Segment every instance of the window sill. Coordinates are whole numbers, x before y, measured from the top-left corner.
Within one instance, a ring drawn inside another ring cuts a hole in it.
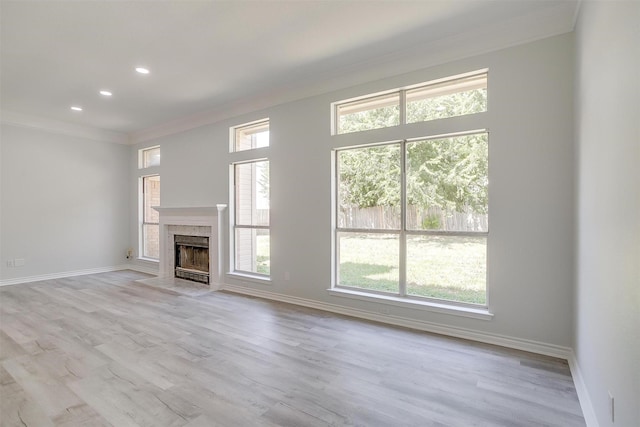
[[[370,302],[393,305],[404,308],[429,311],[438,313],[477,319],[484,320],[492,320],[493,314],[486,308],[482,307],[476,308],[429,301],[423,301],[392,296],[374,294],[352,290],[338,288],[326,289],[330,295],[360,300]]]
[[[272,284],[271,278],[267,276],[255,275],[247,273],[235,272],[226,272],[226,276],[232,279],[234,279],[251,282],[262,284]]]
[[[159,259],[148,258],[144,257],[138,257],[137,259],[140,261],[150,262],[154,263],[159,264]]]

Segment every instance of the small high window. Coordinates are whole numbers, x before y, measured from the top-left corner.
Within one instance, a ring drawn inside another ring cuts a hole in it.
[[[412,123],[478,113],[487,111],[487,73],[480,74],[451,80],[447,80],[443,82],[423,85],[406,91],[406,123]]]
[[[340,134],[396,126],[400,124],[400,101],[399,92],[369,97],[336,105],[337,133]]]
[[[409,87],[396,89],[383,94],[371,94],[355,99],[341,101],[333,104],[333,134],[342,134],[389,127],[465,115],[474,114],[487,111],[487,84],[488,74],[486,69],[474,72],[458,75],[423,83]]]
[[[139,168],[147,168],[161,165],[160,164],[160,146],[155,146],[157,147],[153,147],[140,150],[139,155]]]
[[[260,121],[232,128],[232,151],[242,151],[265,147],[269,147],[269,120],[265,119]]]

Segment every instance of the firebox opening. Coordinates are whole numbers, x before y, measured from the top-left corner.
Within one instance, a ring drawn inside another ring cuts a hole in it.
[[[199,236],[194,236],[174,235],[175,249],[175,277],[181,278],[198,282],[209,284],[209,237]]]

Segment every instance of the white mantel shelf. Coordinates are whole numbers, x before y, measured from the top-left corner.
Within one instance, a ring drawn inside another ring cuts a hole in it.
[[[218,215],[218,213],[224,210],[227,206],[226,204],[218,204],[215,206],[185,207],[169,207],[157,206],[151,207],[160,213],[160,214],[170,216],[203,216]]]

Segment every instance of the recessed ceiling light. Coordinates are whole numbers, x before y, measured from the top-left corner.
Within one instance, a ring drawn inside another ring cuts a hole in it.
[[[138,67],[135,69],[138,73],[143,74],[149,74],[150,71],[146,68],[142,67]]]
[[[71,106],[71,110],[78,111],[82,111],[83,109],[81,107],[77,106]]]
[[[99,93],[104,96],[112,96],[112,92],[105,90],[100,90]]]

